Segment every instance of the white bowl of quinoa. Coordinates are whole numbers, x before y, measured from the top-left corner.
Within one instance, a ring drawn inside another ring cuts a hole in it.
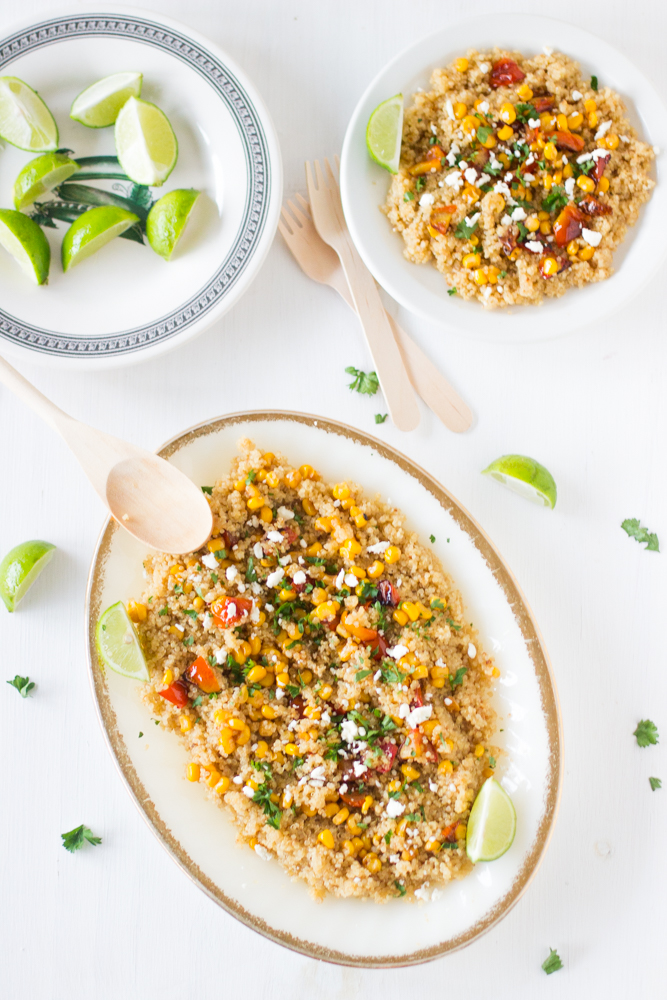
[[[341,161],[341,189],[347,224],[363,259],[381,285],[403,306],[427,319],[469,336],[513,341],[542,339],[583,327],[619,308],[642,289],[661,264],[666,249],[659,222],[667,206],[660,174],[660,149],[667,140],[667,112],[651,85],[625,57],[594,36],[557,20],[523,15],[500,15],[469,20],[435,33],[402,53],[377,76],[358,104],[347,131]],[[365,126],[376,105],[398,92],[404,95],[403,140],[398,174],[391,175],[372,161],[365,147]]]
[[[346,426],[298,414],[258,413],[219,418],[179,436],[161,451],[209,491],[216,529],[209,545],[188,557],[148,554],[112,522],[105,527],[93,564],[88,599],[92,685],[104,731],[127,786],[160,840],[191,877],[219,904],[259,932],[298,951],[329,960],[371,967],[424,961],[470,943],[509,911],[526,887],[546,849],[559,798],[561,742],[557,700],[540,635],[514,580],[480,527],[440,485],[394,450]],[[465,826],[472,802],[485,780],[498,780],[511,795],[518,813],[517,837],[507,854],[494,863],[471,865],[465,850]],[[92,636],[100,611],[117,600],[125,601],[146,652],[151,681],[142,686],[100,668]]]

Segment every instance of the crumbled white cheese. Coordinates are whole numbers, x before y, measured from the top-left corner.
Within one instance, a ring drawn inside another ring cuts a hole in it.
[[[445,177],[444,181],[446,185],[458,190],[462,187],[463,183],[462,176],[460,170],[454,170]]]
[[[280,543],[284,540],[284,536],[278,530],[272,530],[267,532],[267,536],[268,540],[276,543]]]
[[[531,241],[527,241],[524,245],[529,252],[536,253],[542,253],[544,248],[542,243],[538,241],[532,240]]]
[[[285,566],[291,563],[291,555],[288,553],[287,555],[280,557],[278,561],[281,566]]]
[[[254,789],[249,785],[245,785],[242,789],[243,794],[247,796],[250,799],[252,799],[255,793],[255,789]]]
[[[254,555],[257,559],[263,558],[264,554],[263,548],[259,542],[255,542],[253,549]]]
[[[307,578],[305,572],[299,569],[292,577],[292,582],[297,585],[305,584]]]
[[[345,570],[341,569],[338,574],[336,578],[335,583],[337,590],[341,589],[343,585],[345,577]]]
[[[179,630],[180,632],[184,632],[185,631],[184,626],[181,625],[177,623],[175,623],[175,628]]]
[[[211,626],[213,620],[211,615],[208,611],[204,614],[202,623],[204,628],[207,629]]]
[[[444,700],[445,705],[448,706],[452,704],[452,699],[449,697],[445,697]]]
[[[410,706],[406,703],[404,703],[399,706],[398,714],[401,719],[405,719],[410,713]]]
[[[431,131],[435,136],[437,133],[437,129],[436,125],[432,123],[430,126]]]
[[[348,587],[352,588],[356,587],[359,581],[356,576],[352,573],[345,574],[344,581]]]
[[[567,178],[564,185],[566,193],[570,199],[573,197],[575,184],[575,179],[572,177]]]
[[[532,128],[539,128],[539,127],[541,123],[539,118],[532,118],[528,120],[528,125]]]
[[[392,818],[397,818],[398,816],[402,815],[405,810],[405,805],[400,803],[397,799],[390,799],[387,804],[386,809],[386,815]]]
[[[382,673],[381,669],[380,669],[373,675],[373,679],[376,683],[380,680]]]
[[[387,655],[397,660],[399,659],[408,653],[408,647],[400,644],[395,645],[397,646],[386,649]]]
[[[447,667],[444,661],[441,657],[436,660],[436,666],[443,667]]]
[[[626,143],[630,141],[629,137],[628,137],[624,135],[619,135],[619,139],[624,142],[626,142]],[[654,151],[656,148],[657,147],[654,147]]]
[[[510,190],[505,182],[499,181],[494,186],[493,191],[500,194],[505,198],[507,202],[511,205],[516,203],[512,195]]]
[[[468,167],[468,162],[462,159],[459,164],[459,168],[462,172],[466,170]]]
[[[285,506],[282,506],[277,509],[277,514],[285,520],[289,520],[294,518],[294,512]]]
[[[571,97],[572,101],[579,101],[582,99],[583,95],[577,90],[573,90],[571,94]]]
[[[250,621],[256,624],[259,622],[260,614],[260,610],[257,604],[253,604],[250,614]]]
[[[367,553],[374,554],[380,554],[384,553],[391,543],[387,541],[382,541],[366,547]]]
[[[429,207],[433,204],[435,199],[433,194],[429,192],[425,192],[420,198],[419,203],[421,207]]]
[[[358,735],[358,728],[354,721],[345,719],[341,726],[341,736],[344,742],[348,743],[352,743]]]
[[[471,641],[468,646],[467,654],[469,658],[473,659],[477,656],[477,651],[475,646]]]
[[[395,864],[399,863],[400,859],[400,854],[393,854],[389,856],[389,860],[391,864]]]
[[[481,63],[479,66],[479,70],[484,74],[488,72],[490,67],[488,63]]]
[[[607,159],[611,157],[607,150],[601,148],[597,148],[591,152],[591,156],[594,160],[603,159]]]
[[[241,784],[243,783],[243,779],[241,775],[235,775],[232,780],[236,784]]]
[[[214,651],[215,658],[218,664],[223,664],[226,660],[227,656],[226,649],[220,648]]]
[[[465,170],[464,175],[465,179],[469,184],[474,185],[477,183],[478,174],[476,168],[470,167]]]
[[[438,791],[438,788],[437,783],[433,782],[434,781],[429,781],[429,790],[434,793]]]
[[[448,98],[445,103],[445,107],[448,117],[452,120],[456,120],[451,99]]]
[[[611,120],[602,123],[599,128],[595,135],[596,141],[603,137],[610,129],[612,124]]]
[[[278,568],[268,576],[266,582],[269,587],[277,587],[281,581],[284,577],[284,571],[282,568]]]
[[[237,566],[231,565],[225,571],[226,577],[228,581],[233,581],[238,574]]]
[[[507,225],[511,225],[512,220],[510,215],[506,213],[501,219],[501,224],[507,226]]]
[[[410,729],[414,729],[431,717],[433,710],[432,704],[427,706],[421,706],[413,709],[406,718],[406,724]]]
[[[324,765],[319,765],[312,769],[309,776],[312,780],[313,779],[319,780],[325,777],[325,769]]]
[[[583,163],[593,158],[593,152],[587,152],[577,157],[577,163]]]
[[[593,247],[597,247],[600,243],[602,237],[601,233],[585,228],[583,228],[581,234],[584,241]]]
[[[268,603],[264,605],[266,609],[270,613],[274,611],[274,607],[272,604]]]
[[[515,208],[511,214],[512,219],[515,221],[521,221],[525,220],[527,216],[525,210],[520,206]]]
[[[544,45],[543,47],[543,51],[545,55],[550,56],[553,52],[553,47],[548,45]]]
[[[466,224],[472,228],[476,224],[480,217],[482,213],[478,212],[471,216],[466,219]]]
[[[255,853],[263,860],[268,861],[272,860],[272,854],[262,845],[258,843],[254,848]]]
[[[202,557],[202,562],[207,568],[211,569],[215,569],[219,565],[218,561],[213,553],[211,552]]]
[[[355,777],[358,778],[362,776],[367,770],[366,764],[354,760],[353,764],[353,768]]]

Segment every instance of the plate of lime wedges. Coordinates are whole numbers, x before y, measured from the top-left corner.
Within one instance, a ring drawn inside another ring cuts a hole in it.
[[[184,26],[151,12],[110,6],[100,13],[62,14],[12,30],[0,45],[0,351],[25,360],[82,369],[108,367],[141,361],[171,349],[201,332],[236,303],[258,273],[275,234],[282,195],[281,155],[275,130],[260,95],[242,71],[215,45]]]

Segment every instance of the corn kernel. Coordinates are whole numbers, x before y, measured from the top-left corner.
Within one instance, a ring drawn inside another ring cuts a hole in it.
[[[529,232],[535,232],[539,229],[540,223],[539,218],[535,215],[530,215],[526,221],[525,225]]]
[[[541,211],[539,212],[538,213],[538,219],[541,221],[547,221],[551,218],[549,212],[545,211]]]
[[[207,765],[206,768],[208,775],[206,779],[206,783],[209,787],[213,788],[221,778],[219,771],[212,765]]]
[[[477,268],[474,273],[474,280],[477,285],[480,286],[487,284],[487,278],[486,274],[482,268]]]
[[[302,478],[301,473],[296,469],[288,471],[285,476],[285,482],[287,486],[295,490],[301,482]]]
[[[484,755],[485,750],[484,746],[480,744],[479,744],[475,746],[474,752],[474,756],[478,758],[479,758]]]
[[[373,797],[368,794],[365,798],[361,808],[362,815],[366,815],[373,803]]]
[[[194,720],[190,716],[186,715],[181,715],[179,722],[180,729],[182,733],[188,732],[193,728],[194,724]]]
[[[576,183],[579,188],[587,193],[592,193],[594,190],[596,185],[593,179],[584,175],[580,175],[577,179]]]
[[[464,57],[458,57],[454,62],[454,67],[458,72],[463,73],[468,69],[469,63],[468,59]]]
[[[591,113],[597,110],[597,103],[595,99],[589,99],[584,102],[584,107],[587,112]]]
[[[348,538],[339,549],[340,554],[346,558],[351,560],[361,552],[362,546],[355,538]],[[390,551],[391,546],[385,551],[385,562],[386,560],[386,553]]]
[[[590,128],[596,128],[599,122],[598,116],[596,112],[593,112],[588,115],[588,124]]]
[[[579,252],[578,256],[580,260],[584,261],[588,261],[593,257],[594,253],[594,248],[590,246],[586,246]]]
[[[452,762],[448,760],[444,760],[439,763],[437,769],[439,774],[450,774],[453,770],[453,766]]]
[[[385,550],[383,557],[386,564],[393,564],[399,561],[401,557],[401,552],[399,548],[395,546],[391,545]]]
[[[195,782],[199,781],[201,772],[200,765],[197,763],[193,762],[188,765],[187,772],[187,777],[190,782]]]
[[[492,671],[492,675],[495,679],[496,678],[500,676],[500,670],[496,667],[494,667]]]
[[[576,112],[569,115],[567,119],[568,131],[574,131],[580,129],[583,123],[583,116],[580,112]]]
[[[555,145],[551,142],[547,142],[543,151],[545,159],[553,161],[557,155],[557,150]]]
[[[304,480],[310,479],[311,480],[315,480],[319,479],[319,475],[311,465],[305,464],[299,467],[299,471],[301,475]]]
[[[136,623],[145,621],[147,616],[148,609],[146,605],[142,603],[133,601],[128,601],[127,610],[128,615],[131,621]]]
[[[481,261],[481,255],[478,253],[470,253],[463,256],[462,263],[465,269],[470,269],[479,268]]]
[[[404,611],[408,616],[411,622],[415,622],[419,617],[419,608],[414,602],[403,601],[400,605],[400,610]]]
[[[174,681],[174,673],[169,669],[163,673],[162,683],[164,687],[169,687]]]
[[[289,683],[289,674],[286,672],[281,672],[276,675],[276,681],[279,687],[286,687]]]
[[[518,87],[517,92],[518,96],[524,101],[530,100],[533,96],[533,92],[531,88],[526,84],[522,84]]]
[[[406,625],[409,620],[408,615],[403,611],[398,609],[393,612],[392,617],[397,623],[403,627]]]
[[[558,264],[556,260],[551,257],[547,257],[544,261],[542,265],[542,271],[545,276],[551,276],[555,275],[558,271]]]
[[[363,864],[371,874],[376,874],[382,869],[382,863],[377,855],[373,852],[368,852],[363,859]]]
[[[454,116],[457,120],[461,120],[466,116],[467,112],[467,107],[463,102],[458,102],[453,105]]]
[[[273,519],[273,512],[271,508],[267,506],[263,506],[260,511],[260,516],[261,520],[265,523],[271,523]]]
[[[461,123],[463,129],[467,132],[471,134],[475,133],[480,123],[478,118],[472,115],[466,115],[463,119]]]
[[[405,777],[409,781],[414,781],[419,778],[420,772],[409,764],[403,764],[401,767],[401,771]]]
[[[319,620],[331,620],[336,617],[337,614],[340,609],[340,602],[333,600],[325,601],[316,606],[314,614]]]
[[[321,552],[323,547],[320,542],[315,542],[305,550],[307,555],[311,556],[317,556],[319,552]]]
[[[299,751],[297,745],[293,743],[289,743],[283,748],[283,752],[289,756],[295,757],[299,755]]]
[[[343,852],[347,857],[354,858],[357,852],[357,849],[353,843],[349,840],[345,840],[342,845]]]
[[[332,494],[334,498],[342,501],[350,497],[350,490],[346,483],[339,483],[334,486],[332,490]]]
[[[247,501],[247,505],[248,509],[254,511],[259,510],[264,507],[265,500],[260,496],[254,496]]]
[[[264,718],[268,720],[272,720],[276,718],[278,714],[276,710],[270,705],[263,705],[261,709],[261,713]]]
[[[328,818],[332,818],[341,810],[338,804],[334,802],[327,804],[324,808],[324,815]]]
[[[510,125],[516,120],[516,111],[513,105],[509,102],[505,102],[501,107],[499,113],[499,117],[505,124]]]
[[[552,229],[551,222],[546,220],[540,223],[540,231],[543,235],[547,235],[551,233]]]
[[[255,755],[258,759],[262,759],[266,757],[269,752],[269,746],[265,741],[261,740],[257,744],[255,751]]]
[[[429,675],[428,668],[423,664],[416,667],[411,673],[412,678],[418,680],[427,678]]]
[[[508,125],[504,125],[499,129],[498,133],[498,138],[502,141],[507,141],[511,139],[514,134],[513,129]]]
[[[467,828],[465,824],[459,823],[455,830],[455,835],[458,841],[466,838]]]
[[[605,137],[605,145],[607,149],[612,150],[616,149],[619,144],[619,139],[618,135],[614,134],[610,134]]]
[[[489,149],[494,148],[497,144],[497,140],[494,134],[490,133],[485,139],[481,140],[481,145],[485,148]],[[480,196],[478,195],[475,201]]]
[[[266,481],[267,486],[274,489],[280,485],[280,478],[276,472],[272,472],[268,474]]]
[[[239,479],[234,483],[234,487],[235,491],[240,492],[244,492],[246,484],[246,479]]]
[[[425,845],[425,849],[430,852],[437,853],[441,848],[442,844],[438,840],[432,839]]]
[[[305,497],[302,501],[302,505],[304,510],[307,515],[312,516],[316,513],[316,509],[312,501]]]
[[[333,835],[331,831],[326,829],[319,833],[317,838],[320,843],[328,849],[333,849],[335,841]]]
[[[216,784],[212,786],[214,791],[219,794],[225,794],[229,789],[231,783],[229,776],[222,776]]]
[[[608,177],[602,177],[598,183],[597,188],[597,194],[603,194],[609,190],[610,184]]]

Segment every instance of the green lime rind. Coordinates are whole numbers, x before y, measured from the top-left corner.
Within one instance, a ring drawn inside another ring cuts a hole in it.
[[[483,474],[490,476],[514,492],[539,505],[555,508],[557,499],[557,487],[554,478],[546,468],[534,459],[521,455],[511,454],[500,457],[483,470]]]
[[[145,682],[149,680],[149,673],[139,639],[133,624],[123,603],[119,601],[104,611],[97,623],[95,637],[98,654],[103,664],[117,673],[129,678]]]
[[[397,173],[399,168],[402,138],[403,114],[403,94],[397,94],[378,105],[369,118],[366,133],[366,143],[369,154],[376,163],[393,174]]]
[[[113,239],[140,221],[137,215],[125,209],[114,206],[100,206],[89,210],[77,218],[71,225],[64,236],[61,249],[62,265],[65,272],[98,251]]]
[[[135,183],[148,186],[161,186],[173,170],[178,158],[178,143],[172,126],[164,112],[152,103],[131,96],[123,106],[117,117],[114,134],[117,156],[124,171]]]
[[[43,152],[57,150],[59,143],[59,134],[55,119],[41,97],[23,81],[16,77],[4,76],[0,78],[0,138],[19,148],[32,152]]]
[[[194,206],[201,192],[194,189],[178,189],[170,192],[161,197],[152,207],[146,221],[146,232],[149,243],[153,250],[166,260],[170,259],[182,235]]]
[[[45,284],[48,280],[51,253],[48,241],[43,231],[35,221],[19,211],[8,209],[0,209],[0,243],[17,261],[27,275],[39,285]]]
[[[104,128],[114,124],[121,109],[130,97],[140,97],[143,79],[142,73],[129,71],[113,74],[95,82],[79,94],[72,103],[69,117],[90,128]]]
[[[17,210],[21,210],[33,204],[35,200],[67,180],[80,169],[78,164],[66,154],[54,152],[49,152],[33,159],[19,172],[14,184],[14,205]]]
[[[31,540],[20,544],[15,547],[5,556],[0,564],[0,596],[9,612],[14,612],[18,605],[37,578],[52,559],[56,549],[53,544],[40,540]]]
[[[467,825],[466,842],[466,849],[469,859],[474,862],[497,860],[509,850],[515,838],[517,822],[516,812],[510,796],[492,776],[485,781],[473,804]]]

